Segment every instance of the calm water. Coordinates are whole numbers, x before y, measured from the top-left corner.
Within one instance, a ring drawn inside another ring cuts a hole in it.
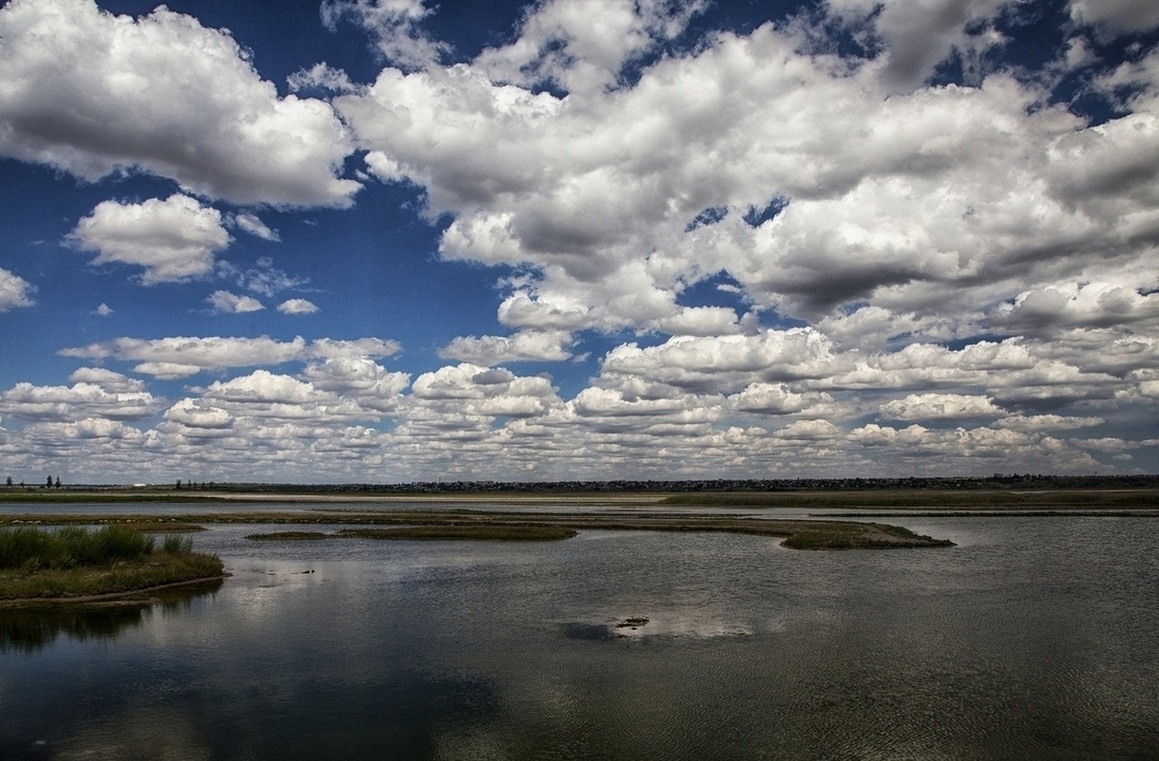
[[[342,541],[274,544],[245,541],[250,526],[215,527],[194,537],[197,548],[220,553],[234,575],[215,591],[146,609],[63,616],[0,616],[0,759],[1155,759],[1159,752],[1159,520],[1135,518],[1040,518],[907,519],[909,528],[960,542],[954,549],[804,554],[759,537],[590,531],[566,542],[540,544]],[[634,615],[651,619],[635,632],[614,625]]]

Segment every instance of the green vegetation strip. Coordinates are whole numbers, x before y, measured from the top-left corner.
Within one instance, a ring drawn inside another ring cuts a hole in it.
[[[0,606],[35,600],[74,601],[78,599],[119,594],[223,576],[223,565],[218,557],[192,552],[189,537],[166,536],[158,549],[154,538],[124,526],[109,526],[93,531],[71,526],[52,531],[26,526],[0,530]]]
[[[456,510],[336,511],[321,511],[215,513],[177,516],[183,522],[199,524],[278,524],[289,525],[332,524],[371,527],[393,526],[422,532],[429,537],[438,529],[446,539],[450,534],[474,533],[477,538],[487,531],[496,531],[509,536],[532,529],[554,528],[575,531],[599,529],[681,532],[726,532],[783,538],[785,546],[804,549],[841,549],[927,547],[951,546],[952,542],[916,534],[900,527],[868,522],[805,520],[772,520],[736,517],[663,513],[646,515],[550,513],[521,513]],[[80,523],[82,516],[24,514],[0,518],[11,523]],[[125,521],[144,520],[143,515],[105,516]]]
[[[515,541],[546,541],[567,539],[576,535],[577,531],[571,527],[548,525],[504,525],[477,524],[473,525],[444,525],[410,526],[381,529],[344,529],[339,536],[375,539],[459,539]]]

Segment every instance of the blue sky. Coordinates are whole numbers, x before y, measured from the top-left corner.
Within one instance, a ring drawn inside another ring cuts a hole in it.
[[[52,473],[71,483],[204,481],[369,482],[470,479],[516,480],[1157,472],[1159,466],[1159,7],[1150,0],[980,0],[765,2],[550,0],[532,4],[405,0],[90,2],[84,0],[10,0],[0,7],[0,473],[33,484]]]

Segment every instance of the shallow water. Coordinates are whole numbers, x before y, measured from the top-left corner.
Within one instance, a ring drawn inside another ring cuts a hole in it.
[[[338,501],[266,502],[192,500],[188,502],[163,503],[115,502],[94,504],[17,502],[5,503],[4,513],[56,515],[82,513],[97,515],[119,514],[160,516],[216,514],[221,513],[277,512],[281,513],[415,511],[496,511],[526,513],[610,513],[614,514],[645,513],[701,514],[796,518],[824,511],[806,507],[736,508],[670,506],[659,503],[632,504],[614,500],[604,504],[536,499],[529,501],[414,501],[406,500],[342,502]]]
[[[339,540],[264,544],[244,539],[254,526],[218,526],[194,536],[197,548],[220,553],[234,575],[217,591],[111,620],[40,626],[34,642],[0,615],[0,759],[317,759],[758,759],[1122,759],[1159,757],[1159,594],[1159,521],[1137,518],[974,518],[907,519],[906,527],[960,543],[952,549],[796,553],[762,537],[587,531],[568,541],[543,543]],[[636,631],[615,625],[637,615],[650,620]]]

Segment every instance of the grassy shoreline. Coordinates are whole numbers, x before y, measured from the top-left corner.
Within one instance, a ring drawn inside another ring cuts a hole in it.
[[[53,532],[30,526],[0,529],[0,605],[8,606],[31,601],[60,601],[69,602],[109,597],[221,577],[225,573],[221,560],[214,556],[193,552],[190,540],[173,535],[165,537],[159,548],[153,537],[122,525],[106,526],[93,531],[68,524]]]
[[[114,599],[175,586],[211,581],[225,577],[223,564],[218,557],[197,553],[190,553],[184,557],[153,557],[138,561],[127,561],[105,567],[64,570],[44,570],[28,573],[13,571],[0,571],[0,608],[33,603],[74,603]]]

